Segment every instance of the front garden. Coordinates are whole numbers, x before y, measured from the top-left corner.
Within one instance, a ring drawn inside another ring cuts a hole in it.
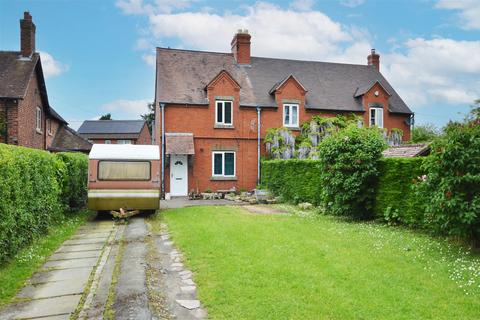
[[[186,264],[194,273],[194,279],[198,286],[199,298],[206,307],[211,319],[478,319],[480,308],[480,258],[449,242],[400,228],[381,224],[363,222],[357,223],[346,222],[314,211],[300,211],[292,206],[281,205],[280,209],[286,209],[290,214],[253,214],[240,207],[196,207],[164,211],[153,219],[152,224],[167,223],[173,240],[184,254]]]

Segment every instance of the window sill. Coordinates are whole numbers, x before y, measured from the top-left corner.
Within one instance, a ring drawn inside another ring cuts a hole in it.
[[[293,131],[301,131],[301,128],[296,126],[283,126],[286,128]]]
[[[233,125],[217,124],[215,124],[214,127],[214,129],[235,129]]]
[[[36,133],[39,134],[43,134],[43,131],[42,131],[38,129],[36,129]]]
[[[229,177],[223,176],[212,176],[210,180],[213,181],[234,181],[238,180],[236,176]]]

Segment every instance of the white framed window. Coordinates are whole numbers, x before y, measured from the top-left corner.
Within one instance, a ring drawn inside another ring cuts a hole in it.
[[[215,112],[215,124],[226,125],[232,125],[233,123],[233,101],[226,101],[218,100],[216,101]]]
[[[212,154],[212,176],[219,177],[235,177],[236,167],[235,152],[231,151],[213,151]]]
[[[117,140],[117,144],[132,144],[132,140],[126,139],[128,140]]]
[[[299,105],[297,104],[284,104],[283,107],[283,123],[285,127],[299,127],[298,118],[299,120]]]
[[[380,128],[383,128],[383,109],[381,108],[370,108],[369,111],[369,123],[370,127],[376,126]]]
[[[42,131],[42,111],[40,107],[37,107],[36,110],[36,130],[40,132]]]
[[[111,144],[111,140],[105,140],[104,143],[107,144]]]
[[[47,131],[49,135],[52,135],[52,126],[51,119],[47,119]]]

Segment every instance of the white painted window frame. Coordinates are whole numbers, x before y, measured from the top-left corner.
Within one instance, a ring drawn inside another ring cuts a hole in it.
[[[119,139],[118,141],[117,139],[117,144],[133,144],[131,139]],[[129,143],[125,143],[128,141],[129,141]]]
[[[212,176],[215,177],[235,177],[236,175],[236,152],[234,151],[213,151],[212,154]],[[225,175],[225,153],[233,153],[234,159],[234,166],[233,175]],[[222,173],[220,174],[215,174],[215,155],[217,154],[221,154],[222,156]]]
[[[106,144],[111,144],[111,140],[109,139],[107,139],[103,142]]]
[[[43,131],[42,130],[42,109],[40,107],[36,107],[36,130],[39,132]]]
[[[283,113],[282,122],[284,127],[298,128],[299,126],[299,115],[300,111],[299,104],[293,103],[285,103],[283,104],[282,113]],[[297,113],[296,119],[296,123],[292,123],[293,106],[294,107],[296,107]],[[285,118],[286,116],[285,111],[286,107],[288,107],[289,113],[289,123],[287,124],[285,124]]]
[[[374,114],[374,126],[376,126],[379,128],[383,128],[384,120],[384,115],[383,108],[377,107],[373,107],[369,108],[369,125],[371,128],[372,124],[372,110]]]
[[[215,124],[220,125],[227,125],[232,126],[233,124],[233,109],[234,109],[233,105],[233,101],[229,100],[215,100]],[[227,102],[231,104],[231,122],[229,123],[225,123],[225,103]],[[220,123],[218,120],[218,104],[221,104],[222,106],[222,120]]]

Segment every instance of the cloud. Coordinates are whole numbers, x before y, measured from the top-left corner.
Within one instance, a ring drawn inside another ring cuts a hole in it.
[[[155,53],[151,54],[144,54],[143,53],[142,58],[146,64],[147,63],[150,66],[155,68],[156,64],[156,57]]]
[[[295,10],[302,11],[310,11],[315,3],[315,1],[313,0],[294,0],[290,5],[291,8]]]
[[[480,41],[458,41],[446,38],[430,39],[417,38],[406,41],[403,45],[406,49],[405,53],[395,53],[383,55],[381,71],[410,106],[422,106],[443,103],[455,105],[471,103],[480,96],[480,82],[478,78],[480,71],[480,55],[473,54],[480,51]]]
[[[436,8],[454,10],[458,11],[458,15],[460,18],[462,27],[467,30],[480,29],[480,0],[439,0],[436,4]]]
[[[104,111],[112,113],[112,118],[116,119],[118,114],[124,117],[131,118],[131,117],[140,118],[140,115],[148,112],[148,104],[152,102],[152,99],[129,100],[123,99],[117,99],[119,100],[112,101],[102,105],[101,108]]]
[[[188,8],[196,0],[149,0],[146,1],[142,0],[119,0],[116,2],[116,6],[121,9],[124,14],[133,15],[151,14],[166,13],[171,13],[174,11]]]
[[[54,77],[60,75],[68,70],[69,67],[54,59],[53,56],[46,52],[40,51],[41,60],[42,64],[43,71],[45,78],[49,78]]]
[[[179,46],[193,49],[224,52],[228,50],[234,31],[238,29],[249,29],[252,35],[252,54],[258,56],[265,56],[301,59],[335,61],[344,56],[349,46],[356,46],[361,43],[368,48],[368,35],[364,32],[353,27],[346,26],[336,22],[320,11],[312,11],[302,12],[291,9],[284,9],[272,4],[258,1],[255,5],[247,8],[245,14],[233,14],[229,12],[218,14],[203,12],[183,12],[172,14],[159,14],[149,15],[150,30],[154,38],[159,39],[173,38],[179,41]],[[363,61],[368,51],[359,56],[355,61]]]
[[[340,0],[340,4],[344,6],[351,7],[351,8],[356,7],[361,5],[366,1],[364,0]]]

